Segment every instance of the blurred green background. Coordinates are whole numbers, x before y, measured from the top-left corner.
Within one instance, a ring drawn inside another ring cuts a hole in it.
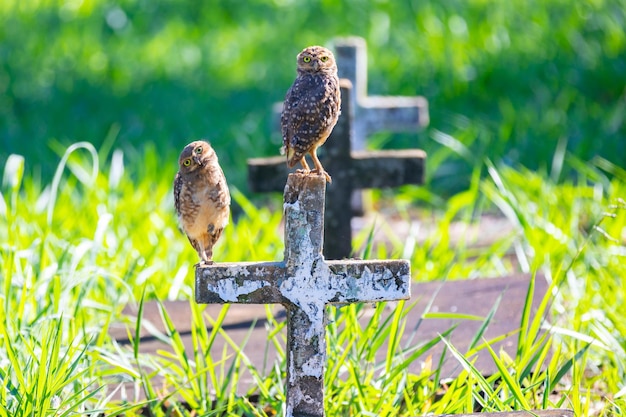
[[[443,194],[466,187],[472,167],[486,158],[533,169],[549,168],[559,140],[579,160],[586,161],[598,155],[626,167],[626,0],[519,0],[497,1],[475,0],[361,0],[335,1],[257,0],[251,1],[115,0],[3,0],[0,4],[0,167],[11,152],[26,156],[28,170],[36,176],[50,178],[64,146],[77,141],[90,141],[106,153],[109,148],[123,148],[130,168],[141,167],[143,151],[154,149],[162,159],[164,176],[175,173],[178,153],[186,143],[197,138],[208,138],[217,150],[229,182],[246,191],[245,158],[278,154],[281,138],[271,131],[271,104],[282,99],[295,75],[295,55],[308,44],[330,44],[333,37],[355,35],[364,37],[368,44],[368,89],[371,94],[422,95],[429,99],[431,126],[417,134],[381,134],[371,139],[371,147],[401,148],[419,147],[429,151],[429,185]]]

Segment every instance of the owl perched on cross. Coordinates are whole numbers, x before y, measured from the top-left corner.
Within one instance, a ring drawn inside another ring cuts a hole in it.
[[[200,257],[200,262],[195,266],[212,263],[213,248],[229,221],[230,205],[230,195],[224,174],[218,162],[218,157],[210,144],[204,141],[194,141],[186,146],[181,153],[179,159],[179,170],[176,175],[174,183],[174,193],[175,207],[181,228]]]
[[[337,121],[340,113],[341,97],[337,67],[334,56],[330,50],[320,46],[310,46],[301,51],[297,57],[297,76],[293,84],[289,89],[284,100],[281,116],[281,126],[284,148],[286,152],[288,166],[293,168],[299,161],[302,165],[304,174],[312,172],[324,175],[330,184],[331,176],[325,171],[316,154],[317,148],[325,143]],[[305,158],[306,153],[311,155],[315,166],[315,170],[310,170]]]

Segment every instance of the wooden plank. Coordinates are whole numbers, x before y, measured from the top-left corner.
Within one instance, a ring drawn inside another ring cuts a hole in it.
[[[463,354],[482,322],[478,321],[435,318],[422,319],[426,306],[431,303],[431,311],[486,316],[501,294],[503,300],[484,336],[487,340],[510,332],[510,336],[492,346],[497,353],[502,349],[514,357],[517,346],[517,335],[515,331],[519,326],[530,277],[524,274],[503,277],[443,282],[413,283],[411,288],[412,300],[418,303],[408,314],[406,329],[400,344],[405,348],[409,342],[417,344],[434,338],[452,326],[458,325],[448,340]],[[254,328],[243,351],[259,370],[268,369],[276,358],[276,352],[273,344],[267,342],[268,331],[265,327],[266,311],[262,305],[231,305],[223,327],[237,344],[246,340],[250,329]],[[191,354],[191,314],[188,301],[165,301],[164,305]],[[110,333],[120,344],[128,344],[126,325],[132,329],[137,307],[128,306],[124,311],[127,316],[127,323],[116,323],[111,326]],[[146,353],[156,353],[158,349],[171,350],[168,346],[157,339],[147,328],[142,328],[140,351]],[[144,322],[149,322],[154,329],[165,332],[156,302],[147,302],[144,307]],[[426,357],[432,356],[432,363],[438,363],[444,344],[440,343],[410,365],[409,370],[415,373],[421,372],[421,366]],[[487,352],[480,352],[475,365],[483,375],[490,375],[498,370]],[[455,377],[462,369],[457,361],[448,354],[443,365],[441,377]],[[536,282],[533,304],[533,315],[547,289],[545,277],[539,276]],[[211,351],[216,357],[220,357],[226,344],[222,337],[217,336]],[[222,306],[210,305],[205,308],[205,313],[216,318]],[[284,320],[286,313],[282,307],[275,306],[271,310],[279,320]],[[369,306],[361,319],[362,324],[369,320]],[[389,313],[393,312],[395,303],[387,303]],[[381,349],[377,356],[384,358],[385,350]],[[247,386],[244,377],[242,392]],[[285,331],[280,336],[285,337]]]

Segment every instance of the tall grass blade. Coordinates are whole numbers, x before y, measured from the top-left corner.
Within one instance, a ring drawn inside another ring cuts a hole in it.
[[[85,179],[90,185],[94,183],[99,171],[99,161],[97,152],[94,146],[88,142],[77,142],[68,147],[56,169],[51,185],[51,193],[48,205],[47,218],[47,224],[49,228],[51,225],[59,187],[63,171],[71,154],[77,150],[84,149],[88,151],[92,158],[92,171],[90,176]]]
[[[587,343],[584,347],[577,351],[574,356],[565,362],[558,370],[550,382],[550,391],[555,388],[562,379],[572,368],[588,350],[591,346],[591,343]]]
[[[490,310],[480,327],[473,337],[468,346],[468,350],[472,350],[478,343],[481,340],[489,325],[491,323],[500,304],[504,293],[501,293],[495,301],[493,306]]]
[[[499,372],[499,377],[503,379],[504,383],[508,386],[509,390],[513,393],[513,396],[519,405],[525,410],[530,410],[531,408],[524,395],[521,389],[518,381],[516,381],[510,373],[506,366],[498,356],[493,350],[488,343],[486,346]]]

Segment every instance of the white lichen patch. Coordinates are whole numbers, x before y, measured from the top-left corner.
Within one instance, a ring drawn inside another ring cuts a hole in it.
[[[331,261],[333,265],[332,269],[339,272],[332,275],[328,291],[332,291],[333,302],[371,302],[376,301],[406,299],[410,297],[410,277],[408,261],[354,261],[350,264],[350,268],[344,268],[335,261]]]
[[[224,263],[222,264],[215,264],[215,268],[210,267],[207,270],[210,275],[210,279],[215,279],[217,280],[236,276],[241,277],[248,277],[251,273],[248,267],[248,263]]]
[[[249,294],[271,284],[267,281],[259,280],[244,280],[238,283],[236,278],[223,278],[214,283],[208,283],[208,290],[218,295],[223,301],[235,303],[238,301],[240,296]]]
[[[300,201],[298,200],[296,200],[292,203],[285,202],[283,205],[283,210],[285,211],[288,209],[293,210],[300,211]]]
[[[321,378],[323,377],[325,362],[325,352],[322,351],[315,355],[310,358],[305,363],[302,367],[302,373],[305,375]],[[321,334],[322,338],[324,337],[324,334]]]

